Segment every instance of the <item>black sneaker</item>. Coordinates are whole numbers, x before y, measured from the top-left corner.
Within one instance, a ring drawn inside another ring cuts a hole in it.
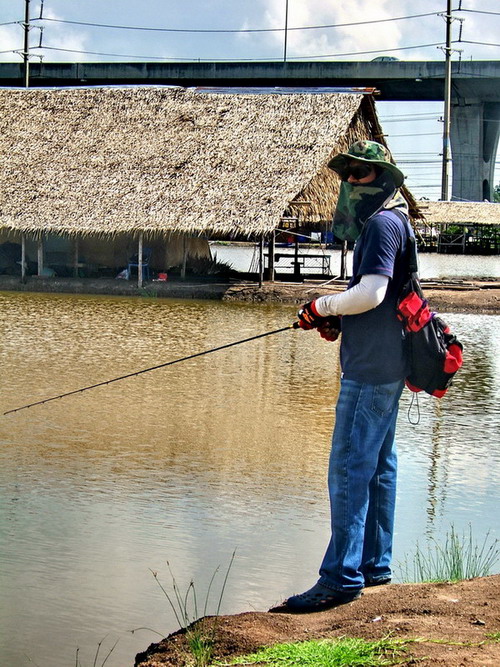
[[[371,587],[389,584],[391,583],[391,577],[382,577],[382,578],[371,580],[366,580],[365,583],[365,587]]]
[[[318,612],[339,606],[348,603],[357,599],[361,596],[361,589],[349,592],[344,592],[333,590],[318,583],[305,593],[290,597],[285,604],[287,610],[296,613],[305,613]]]

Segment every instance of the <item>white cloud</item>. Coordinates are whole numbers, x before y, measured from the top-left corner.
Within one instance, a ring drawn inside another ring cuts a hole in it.
[[[351,0],[347,3],[327,3],[322,0],[310,0],[306,2],[289,0],[288,28],[307,26],[341,24],[351,24],[343,27],[314,30],[289,30],[288,35],[288,52],[291,57],[296,56],[302,57],[371,51],[379,52],[407,44],[404,21],[389,21],[378,24],[369,23],[358,25],[351,25],[356,22],[377,21],[394,18],[395,8],[392,0],[380,0],[375,3],[370,0]],[[263,24],[278,28],[284,28],[285,17],[284,0],[265,0],[264,4],[265,8]],[[283,33],[273,33],[269,39],[277,43],[283,44]],[[401,2],[396,13],[401,16],[406,14]],[[361,59],[369,59],[374,56],[367,54]],[[400,57],[400,53],[393,54]]]
[[[49,23],[44,26],[42,45],[48,45],[73,51],[83,51],[87,49],[88,36],[85,31],[63,24]],[[30,61],[37,62],[40,55],[47,61],[80,61],[88,59],[84,54],[70,53],[63,51],[56,51],[40,49],[40,23],[34,19],[38,17],[40,12],[39,6],[34,6],[31,12],[32,23],[31,23],[29,43],[31,56]],[[21,56],[14,52],[22,53],[24,44],[24,30],[21,17],[19,24],[4,26],[0,27],[0,38],[1,50],[8,53],[0,53],[0,62],[21,62]],[[59,19],[63,17],[45,6],[44,11],[44,18]]]
[[[75,28],[65,24],[49,23],[45,25],[42,40],[42,46],[50,46],[71,51],[82,51],[87,50],[87,45],[88,37],[85,31],[81,28]],[[78,61],[89,60],[87,55],[76,53],[69,53],[65,51],[42,50],[34,48],[33,53],[37,55],[43,54],[45,60],[52,61]],[[60,20],[65,18],[55,12],[50,8],[44,6],[44,18]],[[31,41],[34,46],[38,45],[38,39]]]
[[[289,57],[307,57],[348,53],[359,54],[359,60],[369,60],[378,55],[388,55],[407,60],[439,60],[445,57],[436,45],[445,43],[446,31],[444,15],[447,3],[443,2],[436,6],[435,0],[401,0],[396,4],[391,0],[350,0],[344,3],[321,0],[288,0],[288,27],[336,24],[352,24],[342,27],[319,30],[288,30],[287,51]],[[500,16],[481,14],[470,12],[453,12],[454,20],[452,24],[452,40],[458,40],[460,25],[458,18],[463,18],[463,39],[497,44],[500,25]],[[259,58],[272,53],[276,58],[283,52],[284,32],[273,33],[247,35],[243,41],[253,43],[255,57]],[[251,22],[251,27],[263,26],[284,29],[286,0],[259,0],[261,10],[259,23]],[[499,49],[482,45],[455,44],[454,48],[463,49],[463,57],[494,59],[498,58]],[[467,0],[467,9],[500,12],[498,0]],[[358,59],[355,54],[346,59]],[[416,17],[396,20],[397,17]],[[371,22],[363,25],[353,23]]]
[[[23,47],[23,32],[21,26],[17,25],[11,25],[9,26],[4,26],[0,27],[0,42],[2,51],[8,51],[5,53],[0,53],[0,61],[5,62],[9,62],[21,60],[20,56],[17,55],[13,52],[17,50],[22,51]]]

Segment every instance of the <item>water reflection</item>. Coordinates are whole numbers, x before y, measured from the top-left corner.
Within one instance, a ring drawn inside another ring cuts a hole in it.
[[[167,558],[181,583],[194,577],[201,596],[215,568],[226,564],[235,546],[237,551],[222,612],[264,609],[312,582],[328,537],[326,471],[339,373],[336,345],[326,343],[313,333],[288,331],[2,418],[0,464],[2,552],[0,566],[3,605],[0,609],[0,663],[26,665],[26,653],[41,667],[67,665],[80,645],[82,662],[90,663],[98,642],[107,633],[121,640],[108,665],[133,664],[133,655],[156,637],[126,632],[133,627],[149,626],[166,633],[175,629],[175,620],[149,572],[153,568],[168,584]],[[2,410],[287,325],[294,317],[295,307],[129,299],[0,293],[2,387],[0,401]],[[442,401],[420,397],[421,421],[418,428],[407,423],[410,394],[404,393],[399,424],[400,476],[396,547],[398,560],[423,536],[444,533],[452,520],[458,528],[471,521],[477,534],[497,529],[496,516],[499,498],[498,389],[493,380],[498,373],[497,316],[447,315],[466,346],[465,365],[451,394]]]
[[[494,278],[500,278],[500,264],[497,256],[461,255],[448,255],[433,253],[419,253],[419,271],[421,278],[426,279]],[[212,252],[218,260],[229,264],[237,271],[245,272],[258,270],[258,254],[253,247],[243,246],[232,246],[212,245]],[[318,248],[300,248],[301,254],[317,254],[321,252],[330,257],[330,266],[333,274],[340,274],[341,260],[339,250],[318,250]],[[313,273],[321,273],[321,262],[316,261],[309,270]],[[346,266],[349,274],[352,270],[352,252],[348,252]],[[293,249],[280,249],[280,254],[294,254]],[[292,269],[285,270],[280,268],[280,271],[292,273]]]

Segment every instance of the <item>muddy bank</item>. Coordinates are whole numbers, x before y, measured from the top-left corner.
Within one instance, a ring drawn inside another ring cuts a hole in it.
[[[462,282],[458,281],[454,283],[443,283],[429,282],[423,284],[425,294],[430,303],[432,308],[442,312],[463,312],[500,313],[500,281],[490,282]],[[329,286],[323,286],[313,282],[307,283],[266,283],[260,288],[256,284],[242,283],[231,285],[224,295],[224,300],[233,300],[253,302],[275,302],[299,304],[309,301],[318,296],[343,291],[346,287],[346,283],[338,282]]]
[[[254,651],[262,646],[282,642],[350,636],[372,640],[383,638],[390,634],[392,638],[420,640],[408,644],[405,664],[460,666],[464,665],[491,666],[500,664],[500,574],[457,583],[421,584],[395,584],[366,590],[361,599],[333,610],[307,615],[292,615],[285,613],[255,612],[219,617],[214,656],[221,660]],[[182,666],[190,664],[184,632],[179,632],[170,636],[136,656],[136,667]]]
[[[151,298],[177,298],[209,299],[258,303],[277,303],[300,304],[311,300],[317,296],[343,291],[346,286],[345,282],[337,281],[328,285],[323,285],[318,282],[290,283],[264,283],[261,288],[256,282],[244,281],[219,282],[215,280],[148,282],[140,290],[134,281],[101,278],[97,279],[79,278],[45,278],[29,277],[23,285],[18,277],[8,276],[0,276],[0,291],[48,292],[54,293],[94,294]],[[442,312],[463,312],[500,313],[500,281],[475,281],[433,282],[429,281],[424,283],[424,291],[433,308]]]

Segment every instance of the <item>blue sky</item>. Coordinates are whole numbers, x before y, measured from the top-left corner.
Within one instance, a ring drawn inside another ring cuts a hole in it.
[[[44,61],[133,61],[154,59],[197,60],[283,59],[286,0],[204,0],[186,0],[182,2],[167,0],[43,0],[43,21],[39,21],[41,0],[30,2],[33,28],[29,36],[34,61],[43,55]],[[349,0],[345,2],[322,0],[288,0],[287,58],[319,60],[368,60],[383,55],[396,57],[402,60],[443,60],[445,55],[439,47],[445,40],[445,20],[439,13],[446,11],[446,0]],[[440,198],[440,157],[442,142],[442,103],[399,103],[379,102],[377,106],[390,147],[408,177],[407,183],[416,197]],[[458,40],[460,31],[462,42],[454,44],[453,60],[500,60],[500,0],[453,0],[454,16],[451,39]],[[9,22],[23,21],[25,0],[0,0],[0,39],[0,61],[19,61],[23,42],[22,26]],[[125,29],[125,26],[165,28],[189,32],[166,32]],[[66,21],[124,26],[118,29],[63,22]],[[224,30],[236,32],[203,33],[196,30]],[[268,32],[241,32],[241,30],[264,30]],[[337,26],[308,29],[312,26]],[[499,169],[494,183],[500,180]]]

